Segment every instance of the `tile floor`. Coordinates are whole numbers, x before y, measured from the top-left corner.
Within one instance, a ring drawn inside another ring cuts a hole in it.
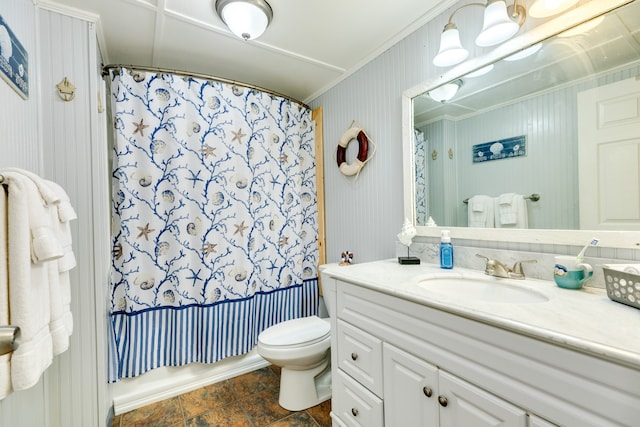
[[[295,412],[289,411],[278,405],[279,376],[279,368],[270,366],[224,381],[116,416],[111,427],[286,427],[331,427],[330,411],[331,407],[330,400],[307,410]]]

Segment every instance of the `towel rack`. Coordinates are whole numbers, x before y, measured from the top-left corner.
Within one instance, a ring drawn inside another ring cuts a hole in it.
[[[536,202],[540,200],[541,196],[540,195],[536,193],[532,193],[531,195],[523,197],[526,199],[533,201],[531,202]],[[468,204],[469,200],[469,198],[467,198],[463,200],[464,205],[465,204]],[[0,182],[2,182],[1,179]]]
[[[16,350],[18,347],[17,339],[20,335],[20,328],[16,326],[0,326],[0,356],[4,355]]]

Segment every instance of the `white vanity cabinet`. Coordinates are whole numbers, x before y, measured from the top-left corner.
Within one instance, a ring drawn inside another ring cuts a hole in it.
[[[334,278],[335,284],[337,310],[332,320],[335,333],[332,344],[333,382],[332,414],[334,426],[389,427],[430,426],[458,427],[463,426],[578,427],[640,426],[640,370],[523,334],[505,329],[425,303],[396,296],[362,283],[356,284]]]

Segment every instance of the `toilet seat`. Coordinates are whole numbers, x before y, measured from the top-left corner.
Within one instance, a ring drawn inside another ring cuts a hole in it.
[[[264,346],[281,348],[292,347],[307,346],[326,339],[330,334],[330,325],[328,321],[315,316],[306,317],[293,319],[282,322],[268,328],[259,334],[258,341]]]

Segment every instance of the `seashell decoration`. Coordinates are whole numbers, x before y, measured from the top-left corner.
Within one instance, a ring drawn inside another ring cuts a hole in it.
[[[156,154],[159,154],[164,152],[166,148],[166,144],[164,141],[160,140],[155,140],[151,142],[151,151]]]
[[[269,228],[271,231],[275,231],[279,224],[279,217],[275,216],[270,220],[269,224]]]
[[[152,184],[152,179],[150,175],[148,175],[139,179],[139,184],[143,187],[147,187]]]
[[[250,105],[251,112],[254,114],[259,114],[260,110],[258,106],[255,102],[252,102]]]
[[[244,92],[242,88],[236,85],[233,85],[232,88],[232,93],[237,96],[239,96],[243,95],[243,91]]]
[[[175,201],[175,197],[174,193],[170,190],[164,190],[162,193],[162,195],[163,199],[167,202],[172,203]]]
[[[292,194],[291,193],[287,193],[285,197],[285,201],[287,204],[291,204],[292,203],[294,198]]]
[[[291,274],[289,274],[285,277],[284,281],[284,285],[286,286],[290,286],[291,285],[293,281],[293,276],[292,278]]]
[[[190,235],[195,236],[199,234],[202,228],[202,226],[201,221],[199,217],[196,217],[193,222],[188,223],[186,229],[187,233]]]
[[[143,273],[144,274],[140,274],[135,278],[134,283],[134,285],[138,286],[143,290],[147,290],[152,289],[155,285],[155,279],[152,277],[148,275]]]
[[[210,109],[214,109],[214,110],[219,108],[221,104],[220,99],[217,97],[213,96],[208,99],[208,106]]]
[[[139,83],[140,82],[144,81],[144,80],[146,76],[145,72],[135,71],[131,73],[134,80],[135,81]]]
[[[199,133],[201,130],[201,125],[199,123],[195,122],[193,122],[192,125],[192,129],[193,133]]]
[[[305,267],[303,270],[303,275],[308,278],[312,276],[313,272],[314,271],[310,268],[312,267]]]
[[[173,291],[171,290],[167,290],[163,292],[163,297],[165,302],[170,303],[174,303],[175,301],[175,295]]]
[[[249,159],[252,159],[254,155],[255,151],[256,150],[252,147],[249,147],[247,155]]]
[[[167,100],[168,102],[170,98],[170,94],[169,91],[163,88],[159,88],[155,90],[155,92],[158,98],[159,99],[166,102]]]
[[[307,192],[306,192],[301,195],[301,199],[306,202],[310,202],[312,199],[313,198],[311,194]]]
[[[220,300],[221,296],[221,291],[219,288],[215,288],[210,294],[210,299],[214,302]]]
[[[271,137],[271,143],[274,144],[278,144],[280,141],[280,136],[276,134],[272,134]]]
[[[118,310],[125,310],[126,308],[126,301],[125,297],[122,297],[117,300],[116,306]]]
[[[244,281],[247,277],[247,270],[239,266],[234,266],[231,270],[229,274],[238,282]]]
[[[247,187],[248,185],[248,179],[240,174],[237,174],[232,177],[232,182],[235,182],[236,187],[239,189],[243,189]]]
[[[252,198],[254,202],[259,203],[261,201],[262,197],[260,193],[256,191],[255,190],[252,194]]]
[[[225,198],[224,194],[221,192],[217,192],[212,195],[210,200],[213,205],[218,206],[219,206],[224,202]]]
[[[156,256],[161,256],[166,255],[170,248],[170,244],[167,242],[161,242],[157,245],[156,250]]]

